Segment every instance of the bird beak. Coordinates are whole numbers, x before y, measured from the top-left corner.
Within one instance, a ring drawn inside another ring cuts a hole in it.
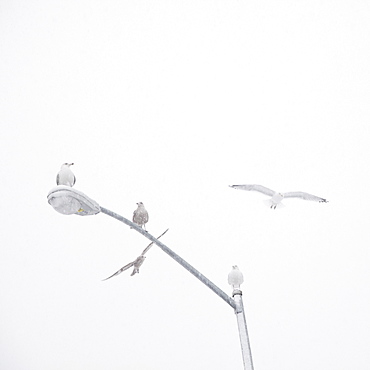
[[[70,163],[69,166],[74,165],[74,163]]]

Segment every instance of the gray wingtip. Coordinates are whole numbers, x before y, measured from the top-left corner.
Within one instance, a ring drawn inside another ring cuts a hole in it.
[[[117,275],[116,274],[116,273],[106,278],[101,280],[101,281],[105,281]]]

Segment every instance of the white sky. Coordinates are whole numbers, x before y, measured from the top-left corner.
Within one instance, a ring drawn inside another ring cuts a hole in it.
[[[139,255],[148,241],[122,224],[102,214],[88,217],[64,216],[55,212],[45,199],[63,162],[75,162],[76,187],[105,207],[130,219],[138,201],[143,201],[150,214],[148,231],[157,236],[169,226],[170,230],[161,240],[230,295],[227,276],[233,264],[238,264],[246,280],[242,286],[255,370],[368,369],[370,359],[369,222],[370,50],[370,5],[368,1],[190,1],[65,1],[2,1],[0,5],[0,170],[2,194],[0,268],[0,368],[9,370],[90,369],[242,369],[242,359],[234,310],[156,247],[152,248],[138,276],[130,277],[130,271],[107,281],[100,281]],[[284,209],[272,211],[263,205],[264,195],[231,190],[228,184],[258,183],[283,192],[301,190],[329,199],[328,205],[287,199]]]

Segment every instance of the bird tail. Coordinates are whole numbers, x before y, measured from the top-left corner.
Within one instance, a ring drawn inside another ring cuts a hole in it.
[[[276,204],[270,199],[266,200],[264,200],[265,205],[269,207],[269,208],[276,209],[280,209],[285,207],[285,205],[280,202],[277,204]]]
[[[139,269],[138,268],[134,268],[133,273],[132,271],[131,276],[136,275],[134,274],[139,273]]]

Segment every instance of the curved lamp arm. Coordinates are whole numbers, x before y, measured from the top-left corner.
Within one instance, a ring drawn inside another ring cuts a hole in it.
[[[151,241],[153,242],[166,253],[187,270],[192,274],[199,280],[214,292],[233,308],[235,309],[236,307],[235,301],[202,274],[182,258],[161,242],[152,235],[145,231],[134,223],[123,217],[105,208],[100,207],[101,212],[118,220],[122,222],[131,227]]]
[[[129,220],[103,207],[80,191],[68,186],[59,185],[51,190],[47,196],[49,204],[58,212],[65,215],[75,214],[81,216],[94,215],[101,212],[122,222],[135,230],[154,243],[177,262],[220,297],[234,309],[236,309],[236,305],[235,301],[197,270],[160,241],[137,225]]]
[[[47,196],[49,204],[58,212],[65,215],[75,214],[81,216],[94,215],[101,212],[120,221],[129,226],[157,245],[161,249],[215,293],[233,308],[237,318],[244,366],[245,370],[253,370],[253,365],[249,340],[242,299],[242,293],[239,288],[243,280],[242,275],[236,275],[234,270],[229,276],[229,283],[234,287],[233,294],[234,299],[230,297],[207,278],[197,270],[160,241],[136,224],[125,218],[103,207],[100,207],[98,203],[88,197],[83,193],[71,187],[59,185],[51,190]]]

